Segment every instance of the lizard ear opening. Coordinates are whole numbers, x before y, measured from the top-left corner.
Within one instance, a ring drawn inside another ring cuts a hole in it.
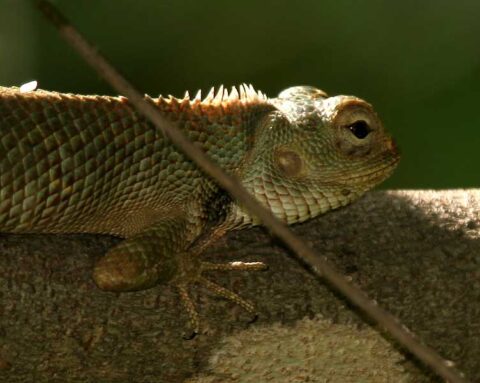
[[[302,159],[298,153],[288,148],[277,148],[274,153],[274,161],[277,168],[285,175],[289,177],[295,177],[299,176],[302,172],[304,167]]]

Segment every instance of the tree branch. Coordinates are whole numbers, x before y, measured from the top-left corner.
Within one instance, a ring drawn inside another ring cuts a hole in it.
[[[372,382],[399,381],[432,382],[437,380],[373,331],[345,300],[333,293],[302,267],[261,228],[233,233],[206,255],[213,263],[227,260],[264,261],[271,267],[265,272],[212,272],[210,278],[257,303],[260,316],[256,323],[248,324],[248,316],[238,307],[199,288],[193,295],[200,312],[204,333],[189,342],[181,337],[187,317],[174,291],[165,286],[134,293],[113,294],[97,290],[91,278],[92,263],[119,239],[88,235],[3,235],[0,239],[0,324],[0,379],[13,383],[27,381],[50,382],[54,376],[59,380],[96,382],[100,381],[179,382],[195,375],[193,382],[235,381],[235,376],[274,377],[273,381],[290,381],[302,374],[315,381],[325,378],[346,383],[361,380]],[[472,381],[480,381],[480,288],[479,284],[480,224],[480,190],[433,192],[374,192],[351,206],[294,227],[294,232],[372,296],[429,344],[461,367]],[[330,375],[334,365],[336,380]]]

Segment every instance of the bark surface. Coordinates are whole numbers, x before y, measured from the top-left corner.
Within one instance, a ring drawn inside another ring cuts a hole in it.
[[[210,382],[301,381],[320,382],[328,378],[333,382],[377,381],[420,382],[439,381],[371,327],[365,318],[315,276],[301,266],[277,241],[260,228],[230,234],[207,253],[205,259],[221,262],[229,260],[263,261],[269,264],[268,272],[212,272],[210,278],[257,303],[259,318],[254,324],[240,308],[199,288],[192,294],[200,312],[204,332],[189,342],[181,338],[188,318],[175,292],[167,286],[131,293],[114,294],[97,290],[91,278],[92,265],[119,239],[103,236],[81,235],[0,235],[0,382],[45,382],[64,381],[87,382]],[[326,257],[381,305],[400,318],[403,323],[447,359],[453,361],[473,381],[480,381],[480,190],[452,190],[448,191],[405,191],[373,192],[352,205],[292,228],[319,253]]]

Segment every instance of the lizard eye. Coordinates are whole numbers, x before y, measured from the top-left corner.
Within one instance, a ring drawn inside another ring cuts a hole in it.
[[[367,122],[363,120],[358,120],[353,123],[349,125],[347,125],[347,128],[351,131],[353,135],[359,139],[363,139],[366,138],[371,131],[371,129]]]

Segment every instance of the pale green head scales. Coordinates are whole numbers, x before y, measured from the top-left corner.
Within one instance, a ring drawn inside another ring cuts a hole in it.
[[[297,86],[285,90],[276,98],[267,100],[275,107],[257,126],[255,132],[255,142],[242,167],[240,176],[245,187],[272,210],[275,215],[288,223],[301,222],[330,210],[348,204],[387,178],[393,171],[399,160],[399,153],[393,140],[387,133],[377,115],[370,104],[356,97],[350,96],[341,96],[329,97],[321,90],[306,86]],[[251,219],[240,206],[235,213],[236,219],[245,223],[258,223],[256,219]]]

